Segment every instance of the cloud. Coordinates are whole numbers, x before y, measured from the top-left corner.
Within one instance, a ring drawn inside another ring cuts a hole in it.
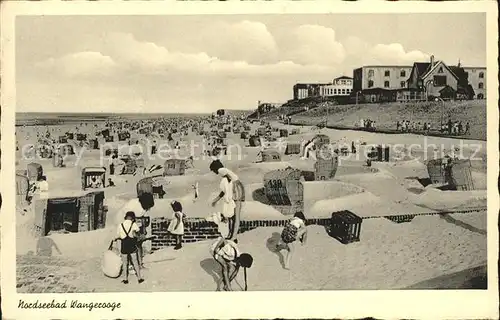
[[[278,57],[278,47],[274,37],[263,23],[245,20],[237,23],[229,24],[231,23],[220,22],[210,25],[201,31],[201,43],[206,53],[222,60],[237,60],[245,61],[251,64],[264,64],[276,61]]]
[[[398,64],[412,64],[413,62],[428,61],[429,59],[429,55],[420,51],[415,50],[407,52],[401,44],[397,43],[393,43],[391,44],[378,44],[373,47],[372,48],[369,53],[373,60],[377,62],[383,63]]]
[[[80,77],[103,76],[111,75],[117,66],[117,65],[113,59],[98,52],[85,51],[87,52],[81,52],[69,54],[58,58],[51,58],[41,62],[36,65],[37,67],[69,77]]]
[[[318,65],[333,66],[341,64],[346,57],[346,52],[344,46],[336,40],[336,35],[333,29],[317,25],[301,25],[294,30],[282,51],[283,55],[290,60],[303,65],[313,64]]]
[[[328,67],[321,66],[320,60],[316,60],[316,64],[303,65],[290,61],[280,61],[275,63],[259,64],[253,64],[243,60],[224,60],[210,55],[205,52],[193,53],[172,52],[165,47],[149,42],[138,41],[131,34],[119,33],[113,33],[108,35],[105,42],[106,46],[102,47],[103,52],[85,52],[75,53],[58,58],[53,58],[43,63],[44,69],[51,68],[64,70],[64,75],[74,77],[80,74],[87,76],[93,73],[97,75],[109,74],[113,72],[119,75],[132,74],[174,76],[187,76],[191,75],[208,76],[250,77],[297,76],[309,74],[313,75],[331,71]]]

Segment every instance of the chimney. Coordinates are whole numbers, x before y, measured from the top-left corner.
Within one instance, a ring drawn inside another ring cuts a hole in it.
[[[431,55],[430,58],[430,67],[432,68],[434,65],[434,55]]]

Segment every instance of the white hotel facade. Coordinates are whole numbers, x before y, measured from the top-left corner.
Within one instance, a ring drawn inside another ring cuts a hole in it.
[[[319,95],[328,97],[329,96],[349,96],[353,89],[353,79],[349,77],[345,76],[340,76],[342,77],[335,78],[331,84],[321,86]]]

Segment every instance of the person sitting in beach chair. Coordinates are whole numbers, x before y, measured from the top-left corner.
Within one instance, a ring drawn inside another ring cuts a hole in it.
[[[304,152],[302,157],[300,158],[303,160],[308,159],[310,156],[310,151],[313,150],[314,144],[314,139],[310,139],[304,146]]]
[[[102,187],[102,183],[101,179],[99,179],[95,176],[94,175],[91,179],[90,183],[89,184],[89,188],[100,188]]]
[[[190,156],[186,161],[186,169],[190,168],[194,168],[194,161],[193,156]]]

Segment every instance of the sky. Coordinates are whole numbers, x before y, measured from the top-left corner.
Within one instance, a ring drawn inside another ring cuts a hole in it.
[[[285,102],[292,98],[292,86],[298,82],[331,82],[333,78],[344,75],[351,76],[354,69],[363,65],[412,65],[415,61],[427,62],[430,55],[449,64],[456,64],[459,59],[464,66],[486,66],[486,17],[484,13],[435,14],[372,14],[256,15],[128,16],[18,16],[16,20],[16,95],[18,112],[134,112],[170,113],[211,112],[218,109],[255,109],[258,102]]]

